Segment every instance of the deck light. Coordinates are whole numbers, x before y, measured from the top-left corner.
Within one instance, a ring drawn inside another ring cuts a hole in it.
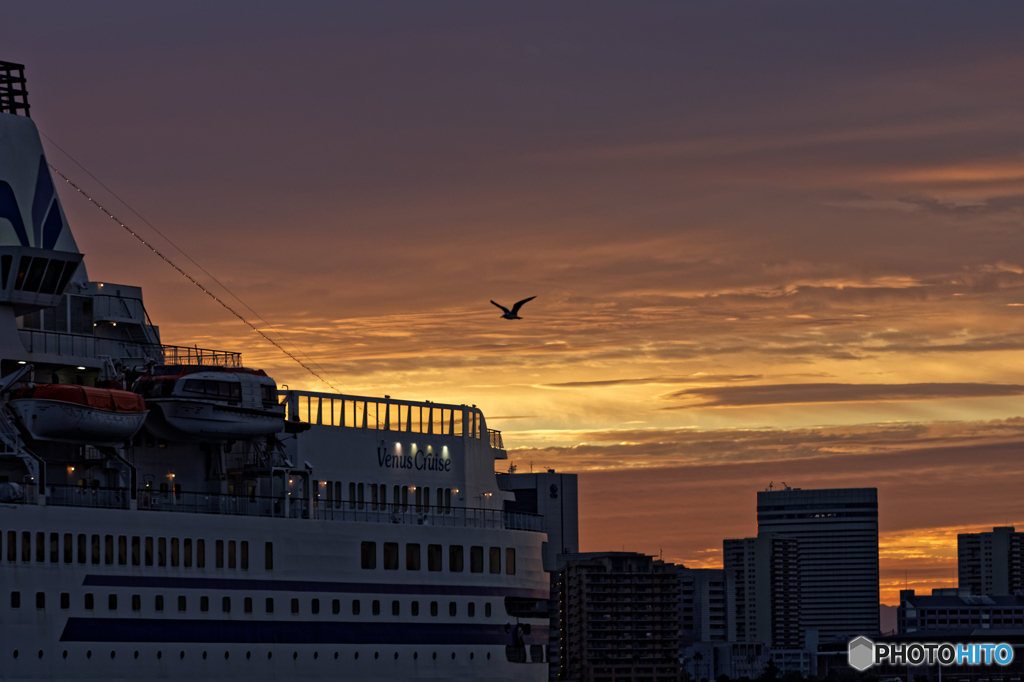
[[[84,370],[87,368],[83,366],[78,366],[77,369],[80,370]]]
[[[24,365],[27,363],[24,361],[18,361],[18,364],[20,365]]]

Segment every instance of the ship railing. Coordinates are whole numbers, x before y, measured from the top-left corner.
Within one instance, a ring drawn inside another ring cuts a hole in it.
[[[487,431],[490,443],[490,447],[495,449],[504,450],[504,448],[501,431],[492,429],[487,429]]]
[[[329,503],[313,505],[313,518],[320,520],[456,527],[469,527],[487,529],[502,529],[544,532],[543,517],[535,514],[491,509],[456,507],[430,507],[411,504],[374,504],[369,502],[355,503],[354,507],[348,502],[344,502],[339,506]]]
[[[88,335],[27,329],[20,329],[19,334],[23,346],[27,352],[34,353],[85,358],[96,357],[96,337]]]
[[[52,484],[46,486],[47,491],[46,504],[52,506],[82,507],[114,509],[130,509],[130,490],[125,488],[98,488],[75,485]]]
[[[173,491],[162,491],[143,487],[138,490],[138,510],[173,512],[285,518],[309,518],[309,504],[307,500],[296,497],[276,497],[245,495],[234,495],[199,492]]]
[[[229,351],[166,345],[162,345],[158,347],[159,354],[155,357],[161,357],[164,365],[187,365],[210,366],[237,368],[241,367],[241,353]]]

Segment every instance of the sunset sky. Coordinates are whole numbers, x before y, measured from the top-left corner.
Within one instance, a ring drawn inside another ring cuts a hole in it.
[[[0,59],[26,63],[33,120],[51,138],[198,263],[191,263],[44,138],[49,161],[272,336],[312,357],[331,385],[320,382],[219,307],[68,188],[58,187],[91,279],[141,285],[165,343],[235,350],[291,388],[477,404],[503,436],[518,471],[548,467],[580,473],[581,548],[646,551],[689,566],[720,566],[722,539],[756,534],[756,492],[767,487],[879,487],[883,602],[893,605],[903,584],[922,590],[956,584],[956,533],[1024,523],[1024,9],[1020,2],[777,3],[589,2],[160,3],[39,1],[2,7]],[[519,321],[502,320],[490,298],[507,305],[533,294]]]

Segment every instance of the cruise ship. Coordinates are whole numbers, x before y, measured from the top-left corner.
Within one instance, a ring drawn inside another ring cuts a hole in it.
[[[0,678],[5,680],[164,679],[540,680],[547,678],[549,581],[541,560],[546,537],[541,516],[504,510],[515,494],[498,488],[495,461],[508,458],[501,437],[477,406],[288,390],[234,352],[165,345],[147,313],[140,287],[91,280],[66,218],[30,111],[22,65],[0,62]]]

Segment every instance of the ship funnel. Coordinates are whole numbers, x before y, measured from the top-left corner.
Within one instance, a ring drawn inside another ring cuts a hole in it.
[[[0,61],[0,306],[9,305],[18,316],[44,308],[56,306],[83,259],[67,223],[35,125],[28,115],[29,110],[23,65]]]

